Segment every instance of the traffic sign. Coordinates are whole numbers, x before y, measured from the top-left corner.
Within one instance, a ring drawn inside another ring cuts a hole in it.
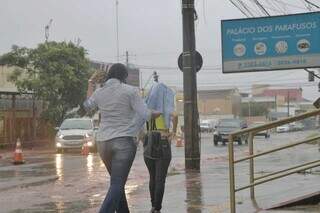
[[[203,59],[201,55],[198,51],[196,51],[195,58],[195,62],[196,70],[197,72],[201,70],[203,63]],[[179,56],[178,61],[178,66],[181,71],[183,71],[183,54],[182,52]]]

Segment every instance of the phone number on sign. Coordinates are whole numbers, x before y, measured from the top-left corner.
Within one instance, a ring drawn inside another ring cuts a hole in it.
[[[305,59],[294,59],[290,60],[286,59],[287,60],[281,60],[273,61],[269,60],[263,61],[258,61],[240,62],[238,64],[238,69],[242,69],[259,68],[272,68],[272,66],[292,65],[302,65],[307,63],[307,60]]]
[[[268,67],[267,68],[271,67],[272,63],[271,61],[251,61],[249,62],[242,62],[238,63],[238,69],[256,68],[264,68]]]

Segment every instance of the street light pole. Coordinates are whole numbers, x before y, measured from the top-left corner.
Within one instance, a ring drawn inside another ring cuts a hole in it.
[[[118,12],[119,2],[118,0],[115,1],[116,7],[116,37],[117,53],[117,62],[119,62],[119,16]]]
[[[197,102],[197,92],[195,58],[195,40],[194,23],[195,17],[194,0],[183,0],[182,3],[183,27],[183,77],[184,99],[184,123],[185,145],[185,164],[186,170],[200,170],[200,157],[199,134],[199,118]]]

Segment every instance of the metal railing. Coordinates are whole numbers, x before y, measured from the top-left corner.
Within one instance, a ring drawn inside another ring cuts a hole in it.
[[[230,134],[229,139],[228,147],[229,151],[229,167],[230,201],[230,207],[231,213],[236,213],[236,199],[235,194],[239,191],[250,188],[250,196],[253,202],[256,203],[255,196],[255,186],[268,182],[302,171],[316,167],[320,166],[320,160],[317,160],[299,165],[268,174],[263,176],[255,177],[254,174],[254,159],[258,157],[286,149],[303,144],[318,140],[320,139],[320,136],[316,136],[287,145],[281,146],[274,149],[255,154],[254,153],[253,139],[256,133],[266,130],[274,128],[282,125],[301,120],[311,117],[315,116],[320,115],[320,109],[318,109],[313,111],[298,115],[298,116],[288,118],[265,124],[260,126],[244,129]],[[249,184],[238,188],[236,188],[235,179],[235,164],[242,162],[249,160],[249,178],[250,176]],[[233,142],[236,137],[239,137],[239,135],[248,135],[249,151],[249,156],[245,157],[235,160],[234,151],[234,146]]]

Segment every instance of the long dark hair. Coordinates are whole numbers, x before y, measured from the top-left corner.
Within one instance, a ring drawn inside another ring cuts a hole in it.
[[[112,64],[108,69],[106,77],[106,81],[113,78],[118,79],[120,82],[125,83],[128,76],[128,71],[126,66],[120,63],[114,63],[116,64]]]

